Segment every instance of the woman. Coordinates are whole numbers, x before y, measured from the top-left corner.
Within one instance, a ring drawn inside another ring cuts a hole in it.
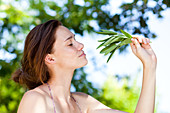
[[[18,113],[124,113],[124,112],[112,109],[104,105],[92,97],[86,94],[79,92],[70,92],[71,81],[73,76],[74,70],[81,67],[86,66],[87,62],[86,56],[83,50],[84,45],[75,40],[73,32],[72,33],[57,20],[51,20],[47,22],[39,25],[32,29],[25,40],[25,44],[23,57],[21,62],[22,68],[17,70],[13,75],[13,80],[22,84],[26,85],[30,90],[25,93],[21,101],[18,109]],[[156,66],[157,60],[155,55],[152,49],[149,44],[149,39],[136,37],[132,39],[131,48],[134,54],[142,61],[143,65],[143,81],[142,88],[139,100],[136,108],[135,113],[153,113],[154,111],[155,92],[156,72]],[[142,43],[142,46],[139,44]]]

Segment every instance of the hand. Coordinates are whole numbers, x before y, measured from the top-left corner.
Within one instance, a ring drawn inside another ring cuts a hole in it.
[[[132,43],[130,43],[131,48],[133,53],[142,61],[143,65],[148,67],[152,67],[156,68],[157,63],[157,59],[156,56],[149,43],[151,41],[147,38],[141,37],[134,37],[130,40],[132,40]],[[140,44],[141,42],[141,46]]]

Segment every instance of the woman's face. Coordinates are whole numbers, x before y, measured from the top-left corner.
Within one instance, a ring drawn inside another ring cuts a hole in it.
[[[82,67],[86,65],[88,61],[87,62],[86,56],[83,51],[84,45],[75,40],[75,35],[71,32],[65,27],[63,26],[59,26],[56,31],[56,40],[53,47],[53,54],[52,52],[55,61],[57,65],[65,68],[72,68],[74,69]]]

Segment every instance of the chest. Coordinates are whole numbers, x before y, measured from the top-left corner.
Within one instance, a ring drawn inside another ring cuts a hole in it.
[[[53,102],[50,98],[48,99],[47,100],[47,106],[46,104],[47,108],[47,112],[50,113],[87,113],[87,107],[83,104],[79,103],[75,101],[73,101],[73,102],[69,104],[65,102],[60,101],[62,102],[54,102],[56,101]]]

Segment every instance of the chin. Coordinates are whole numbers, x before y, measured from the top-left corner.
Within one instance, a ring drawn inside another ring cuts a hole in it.
[[[78,63],[78,67],[76,68],[80,68],[88,64],[88,60],[87,59],[83,61]]]
[[[86,61],[84,65],[84,66],[88,64],[88,60],[86,58]]]

